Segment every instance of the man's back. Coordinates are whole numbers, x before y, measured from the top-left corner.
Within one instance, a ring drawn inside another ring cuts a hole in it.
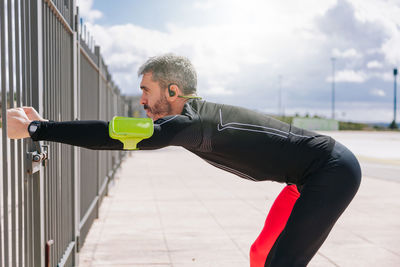
[[[154,144],[175,145],[180,145],[199,156],[214,166],[236,174],[241,177],[255,181],[270,180],[300,184],[303,178],[317,169],[330,153],[335,142],[331,137],[300,129],[260,113],[239,107],[196,100],[190,100],[185,105],[181,115],[169,116],[156,121],[154,136],[137,144],[140,149],[153,149],[158,147]]]

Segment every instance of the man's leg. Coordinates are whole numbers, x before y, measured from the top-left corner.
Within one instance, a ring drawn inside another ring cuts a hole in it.
[[[359,164],[357,160],[352,153],[339,143],[337,143],[330,159],[324,168],[309,177],[301,191],[301,195],[294,205],[292,212],[283,231],[275,243],[268,256],[265,266],[279,267],[282,266],[306,266],[316,253],[327,237],[333,226],[351,201],[356,193],[359,187],[361,179],[361,172]]]
[[[256,240],[251,247],[250,252],[250,267],[263,267],[269,252],[274,243],[284,228],[289,217],[293,207],[296,201],[300,195],[295,185],[290,185],[285,187],[278,196],[274,202],[269,212],[265,222],[264,227]]]

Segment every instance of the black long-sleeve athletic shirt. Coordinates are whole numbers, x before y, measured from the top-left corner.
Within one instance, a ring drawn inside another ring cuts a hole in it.
[[[317,170],[329,156],[335,142],[333,138],[295,127],[260,113],[243,108],[193,99],[186,102],[181,115],[167,116],[154,122],[154,134],[149,138],[138,143],[137,147],[142,150],[157,149],[168,146],[181,146],[202,158],[214,166],[250,180],[258,181],[269,180],[297,184],[303,184],[307,176]],[[96,150],[123,150],[123,143],[109,137],[108,122],[99,120],[90,121],[41,122],[37,131],[31,136],[34,141],[44,140],[64,143]]]

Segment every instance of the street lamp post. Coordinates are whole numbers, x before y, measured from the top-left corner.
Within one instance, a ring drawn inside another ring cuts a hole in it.
[[[282,77],[283,76],[279,75],[279,93],[278,108],[278,116],[283,116],[282,111],[282,84],[281,86],[282,81]]]
[[[335,58],[333,57],[331,58],[332,64],[332,116],[331,114],[332,119],[335,119]]]
[[[398,72],[397,68],[394,68],[393,72],[394,78],[394,117],[393,121],[390,126],[390,128],[395,129],[399,128],[398,127],[396,123],[397,104],[396,101],[397,103],[397,78],[396,80]]]

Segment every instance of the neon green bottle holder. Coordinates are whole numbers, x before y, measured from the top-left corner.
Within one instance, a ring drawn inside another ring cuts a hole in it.
[[[111,138],[120,140],[123,144],[123,150],[137,150],[137,143],[144,139],[148,138],[152,136],[154,131],[152,119],[148,118],[140,118],[122,117],[116,116],[109,122],[109,134]]]

